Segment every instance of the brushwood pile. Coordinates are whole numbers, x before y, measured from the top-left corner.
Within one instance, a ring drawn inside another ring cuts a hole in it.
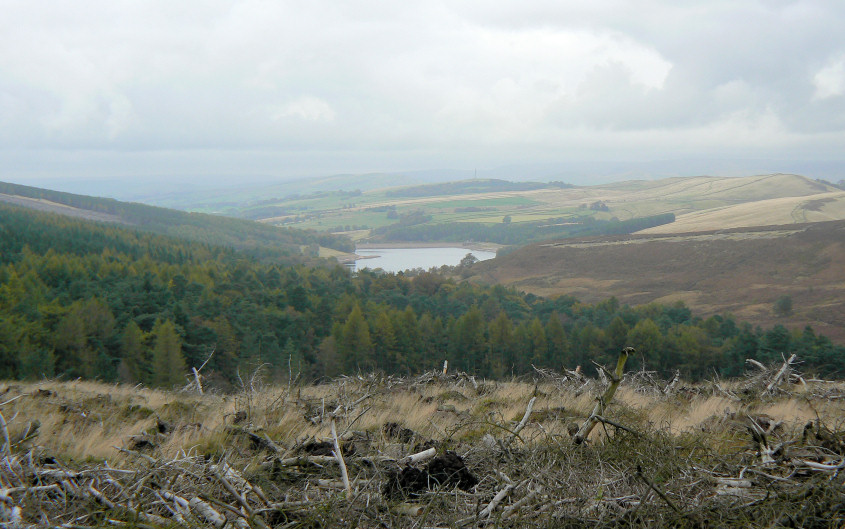
[[[464,373],[430,372],[412,379],[376,374],[337,378],[317,385],[274,385],[257,374],[236,394],[200,393],[190,386],[173,392],[82,382],[5,383],[1,385],[0,522],[9,527],[331,527],[841,527],[845,521],[845,383],[813,379],[796,371],[800,361],[792,357],[774,366],[750,362],[745,378],[692,383],[646,371],[626,372],[612,401],[596,404],[613,380],[572,371],[537,370],[529,377],[508,382],[483,381]],[[584,443],[573,443],[573,436],[590,421],[596,424]]]

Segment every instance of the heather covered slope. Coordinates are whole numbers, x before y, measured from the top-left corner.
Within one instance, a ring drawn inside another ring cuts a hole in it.
[[[614,296],[624,303],[669,302],[679,300],[704,315],[728,311],[743,320],[766,326],[780,323],[799,330],[808,324],[837,341],[845,340],[845,234],[845,221],[737,229],[703,233],[638,235],[572,240],[533,245],[494,260],[478,263],[473,269],[476,281],[500,283],[545,296],[568,294],[588,302]],[[792,314],[776,315],[773,304],[784,295],[792,298]]]

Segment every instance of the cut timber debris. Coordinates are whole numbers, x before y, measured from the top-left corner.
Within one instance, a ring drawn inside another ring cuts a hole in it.
[[[772,393],[774,389],[785,377],[788,379],[787,374],[793,362],[795,361],[796,355],[792,354],[784,363],[771,382],[766,388],[766,393]]]
[[[622,380],[625,364],[629,356],[635,353],[634,348],[626,347],[620,353],[614,373],[606,372],[607,377],[611,380],[603,395],[600,396],[596,405],[591,414],[572,438],[575,444],[582,444],[590,434],[596,425],[600,422],[599,418],[603,416],[606,408],[612,399]],[[605,372],[606,370],[600,367],[600,372]]]
[[[752,528],[795,527],[845,527],[845,400],[829,399],[827,395],[845,395],[845,382],[809,380],[799,396],[787,391],[787,371],[771,396],[764,393],[782,367],[780,362],[760,374],[754,367],[755,382],[749,394],[742,381],[722,380],[722,391],[711,381],[699,384],[679,380],[671,397],[658,390],[667,386],[655,371],[626,372],[614,395],[610,390],[619,373],[604,372],[609,386],[600,388],[596,376],[579,380],[546,371],[543,380],[533,383],[476,381],[460,373],[411,377],[358,375],[287,391],[287,387],[251,395],[248,418],[236,426],[224,419],[238,409],[213,391],[164,393],[83,382],[43,382],[61,395],[40,396],[31,384],[16,381],[0,403],[10,439],[0,459],[0,527],[138,528],[193,527],[253,528],[342,527],[391,528],[594,527],[600,529],[660,527]],[[591,419],[620,431],[588,446],[575,447],[571,440],[592,409]],[[86,459],[61,447],[71,439],[90,447],[98,441],[106,448]],[[130,434],[141,429],[159,441],[141,452],[130,449]],[[461,394],[453,400],[461,415],[435,413],[439,396]],[[686,428],[662,422],[668,410],[672,419],[688,419],[691,411],[702,417]],[[324,424],[310,422],[325,401]],[[358,420],[358,414],[370,405],[374,410]],[[302,402],[317,403],[302,414]],[[736,392],[740,400],[729,399],[723,392]],[[808,416],[792,421],[789,414],[803,413]],[[100,415],[105,424],[82,417]],[[136,425],[125,430],[122,418]],[[187,426],[202,421],[202,430]],[[339,455],[347,468],[343,478]],[[357,401],[360,410],[347,414]]]
[[[783,363],[776,372],[773,367],[769,367],[754,359],[746,359],[746,363],[758,368],[760,371],[751,378],[751,386],[745,391],[750,392],[764,385],[763,393],[767,395],[771,395],[778,391],[779,386],[785,382],[799,382],[806,386],[806,382],[800,374],[793,372],[793,367],[796,362],[796,354],[791,354],[789,358],[783,357]]]

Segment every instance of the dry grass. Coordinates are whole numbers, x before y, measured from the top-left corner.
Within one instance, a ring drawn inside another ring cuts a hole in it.
[[[70,469],[118,468],[164,476],[174,468],[190,469],[190,482],[177,480],[166,486],[226,503],[233,498],[199,467],[226,463],[261,489],[273,508],[262,518],[268,527],[396,527],[496,525],[555,527],[739,526],[771,527],[787,515],[807,523],[825,519],[843,521],[841,477],[805,470],[798,461],[813,455],[834,464],[844,456],[801,438],[806,423],[812,422],[822,444],[836,441],[845,418],[845,383],[809,382],[807,386],[782,386],[776,394],[766,396],[762,379],[677,385],[669,395],[660,391],[667,381],[644,382],[644,373],[627,376],[604,416],[611,422],[597,427],[586,446],[573,446],[569,429],[585,420],[602,388],[598,381],[542,377],[532,382],[479,381],[465,375],[445,377],[430,375],[413,380],[378,376],[337,379],[331,383],[295,388],[263,386],[234,395],[177,393],[85,382],[5,383],[0,408],[9,425],[14,465],[26,460],[57,461]],[[461,456],[478,483],[466,491],[432,488],[397,504],[383,489],[401,468],[383,458],[399,458],[429,446]],[[318,479],[338,480],[336,465],[280,466],[283,458],[302,454],[309,442],[329,439],[332,418],[346,444],[356,448],[346,458],[357,499],[347,503],[341,490],[316,485]],[[747,427],[750,419],[772,426],[770,444],[785,443],[788,452],[774,463],[760,466]],[[489,519],[478,514],[510,480],[514,487]],[[94,481],[104,493],[118,499],[129,482]],[[746,471],[757,480],[746,489],[725,488],[718,480],[738,479]],[[825,513],[807,512],[795,497],[812,494]],[[516,436],[512,434],[532,397],[537,397],[526,427]],[[278,453],[250,440],[249,435],[270,439],[282,452]],[[37,519],[33,504],[37,494],[23,503],[25,519]],[[77,518],[76,527],[94,527],[107,518]],[[20,433],[39,420],[37,435],[20,443]],[[88,497],[85,510],[104,513],[104,506]],[[397,514],[396,509],[418,509],[427,513],[419,517]],[[408,429],[406,438],[397,437],[389,423]],[[113,510],[107,516],[126,526],[125,515]],[[66,514],[50,511],[51,520],[70,522]],[[257,510],[265,500],[251,495],[249,500]],[[4,483],[14,482],[15,475],[2,474]],[[246,524],[261,526],[253,517]],[[776,478],[760,478],[754,471]]]
[[[643,230],[637,233],[651,234],[687,233],[734,228],[839,220],[845,218],[845,192],[830,192],[816,195],[775,198],[734,205],[723,206],[679,215],[675,222]],[[819,209],[815,209],[813,204],[821,200],[828,201]]]
[[[8,419],[12,436],[32,421],[40,421],[38,444],[51,452],[75,459],[124,457],[114,447],[127,447],[134,437],[162,422],[172,425],[174,433],[158,448],[167,458],[192,447],[206,437],[217,435],[239,420],[235,416],[240,411],[251,427],[268,431],[279,444],[292,444],[304,437],[327,438],[329,426],[307,420],[308,413],[329,415],[340,403],[365,394],[353,379],[347,379],[345,385],[327,384],[297,388],[290,395],[284,387],[266,387],[250,395],[190,394],[87,382],[6,383],[3,400],[13,400],[0,409]],[[528,431],[554,428],[557,423],[583,419],[593,406],[596,397],[592,391],[577,391],[547,383],[481,382],[481,394],[471,386],[445,388],[439,384],[376,390],[351,414],[349,428],[376,433],[385,423],[394,422],[430,438],[465,424],[508,423],[519,421],[536,387],[539,396],[534,409],[535,416],[546,418],[529,425]],[[793,393],[751,402],[741,402],[696,386],[694,396],[669,398],[624,383],[615,398],[617,404],[641,416],[645,421],[674,434],[697,430],[710,419],[740,413],[766,415],[797,428],[817,419],[830,425],[845,421],[845,400],[814,397],[811,388],[796,387]],[[830,392],[830,383],[822,387]]]

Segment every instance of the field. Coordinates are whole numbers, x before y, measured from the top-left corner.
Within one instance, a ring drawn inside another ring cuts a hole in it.
[[[193,384],[178,393],[86,382],[5,383],[3,390],[3,488],[0,515],[8,523],[97,527],[170,527],[175,525],[257,527],[654,527],[771,527],[791,523],[803,527],[839,527],[845,519],[842,467],[845,450],[845,383],[802,379],[795,365],[750,366],[746,379],[688,384],[678,380],[660,380],[646,371],[625,374],[615,394],[608,397],[608,383],[573,372],[538,371],[529,379],[501,382],[478,380],[465,373],[428,373],[411,379],[378,375],[343,377],[317,385],[271,385],[256,373],[237,394],[199,393]],[[587,423],[596,425],[583,444],[577,442]],[[599,416],[596,397],[604,393],[606,406]]]
[[[485,235],[474,229],[460,231],[459,223],[477,223],[494,227],[508,221],[516,226],[526,222],[531,229],[547,221],[549,225],[581,224],[596,220],[627,220],[671,213],[676,217],[675,222],[648,229],[644,233],[683,233],[732,228],[845,219],[845,192],[833,185],[796,175],[774,174],[736,178],[716,177],[693,177],[632,181],[593,186],[573,187],[558,183],[515,183],[498,180],[473,180],[403,187],[395,185],[407,181],[400,176],[367,181],[366,176],[338,178],[331,190],[306,186],[296,195],[289,186],[244,189],[235,194],[195,193],[195,203],[183,196],[182,207],[197,211],[240,217],[278,226],[312,229],[350,235],[355,242],[402,240],[408,243],[448,239],[437,226],[449,226],[465,240],[504,243],[492,234]],[[27,206],[99,220],[119,220],[106,214],[43,201],[4,195],[0,199]],[[440,235],[425,237],[419,232],[396,239],[374,232],[395,225],[419,225]],[[289,192],[285,197],[272,198],[283,191]]]
[[[845,218],[845,192],[795,197],[775,198],[732,206],[717,207],[678,216],[675,222],[640,231],[645,234],[670,233],[681,233],[766,225],[776,225],[837,220]]]

